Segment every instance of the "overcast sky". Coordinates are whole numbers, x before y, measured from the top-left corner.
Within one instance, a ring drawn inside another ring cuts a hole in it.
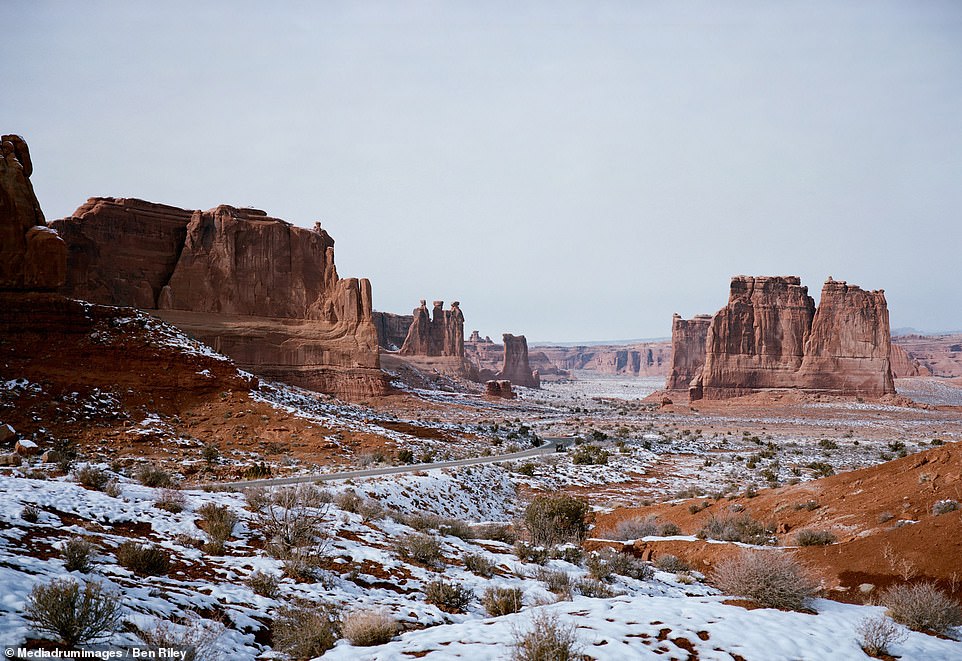
[[[188,208],[250,205],[305,227],[319,220],[335,239],[338,273],[372,279],[376,309],[408,313],[420,299],[461,300],[468,331],[525,333],[530,340],[617,339],[668,336],[672,313],[712,313],[726,302],[729,279],[734,274],[798,274],[816,297],[827,275],[886,292],[893,328],[962,329],[962,3],[956,2],[468,2],[188,2],[49,2],[5,0],[0,4],[0,130],[25,136],[35,161],[34,186],[48,220],[68,215],[90,196],[138,197]]]

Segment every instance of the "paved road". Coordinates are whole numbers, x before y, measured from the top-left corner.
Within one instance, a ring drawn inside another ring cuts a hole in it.
[[[240,490],[251,487],[260,487],[277,486],[301,483],[322,483],[377,476],[409,473],[444,468],[489,464],[553,454],[556,452],[556,443],[568,447],[574,442],[572,438],[545,438],[542,446],[508,454],[493,456],[486,456],[438,462],[383,467],[325,474],[316,474],[277,478],[268,478],[242,481],[210,483],[188,487],[198,489]]]

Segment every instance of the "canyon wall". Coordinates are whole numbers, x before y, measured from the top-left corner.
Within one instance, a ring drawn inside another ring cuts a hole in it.
[[[310,231],[269,216],[263,211],[222,205],[208,211],[192,211],[131,199],[92,198],[71,217],[52,223],[61,232],[69,246],[66,295],[108,305],[132,306],[149,310],[234,359],[238,366],[263,376],[342,396],[361,397],[385,393],[387,383],[379,367],[377,332],[372,319],[370,283],[365,279],[339,279],[334,264],[334,241],[318,224]]]
[[[665,376],[669,368],[671,345],[667,342],[647,342],[637,344],[621,345],[537,346],[538,351],[544,354],[549,362],[561,371],[574,370],[582,370],[595,371],[608,374],[617,374],[629,376]]]
[[[705,363],[700,374],[691,381],[690,399],[721,399],[773,388],[794,388],[844,395],[878,396],[895,392],[889,362],[890,340],[887,305],[882,291],[871,292],[830,279],[824,285],[819,311],[797,276],[761,277],[737,276],[732,279],[728,304],[712,317],[707,333]]]
[[[386,351],[398,351],[403,344],[413,320],[413,315],[402,315],[374,310],[372,317],[377,333],[379,346]]]
[[[711,315],[699,315],[689,320],[682,319],[679,315],[674,314],[672,326],[671,359],[666,384],[666,389],[673,390],[688,390],[692,380],[700,374],[704,366],[708,331],[711,320]]]

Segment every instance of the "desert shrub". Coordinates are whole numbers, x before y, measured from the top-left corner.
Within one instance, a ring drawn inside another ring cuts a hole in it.
[[[263,531],[268,541],[268,550],[273,556],[283,560],[308,555],[320,555],[326,536],[324,521],[328,506],[317,489],[310,485],[302,485],[297,487],[282,488],[265,497],[266,502],[255,510],[257,524]]]
[[[610,454],[608,451],[598,446],[590,444],[586,444],[578,447],[570,453],[571,459],[573,464],[580,465],[607,465]]]
[[[644,562],[630,555],[609,548],[605,548],[589,555],[585,561],[585,565],[592,577],[598,580],[609,580],[613,574],[644,580],[650,578],[652,574],[651,568]]]
[[[532,618],[530,628],[526,631],[516,631],[513,642],[512,661],[575,661],[582,659],[582,646],[577,636],[575,625],[562,623],[556,614],[538,612]]]
[[[548,552],[551,559],[559,559],[577,565],[581,563],[584,557],[584,552],[582,548],[572,545],[562,545],[564,546],[554,547]]]
[[[835,474],[834,468],[829,464],[825,462],[811,462],[806,465],[806,467],[813,471],[816,477],[828,477]]]
[[[674,555],[667,554],[658,557],[655,561],[655,567],[662,571],[676,573],[690,571],[691,567],[688,563]]]
[[[253,512],[257,512],[270,503],[271,499],[267,489],[263,487],[250,487],[243,490],[243,494],[248,508]]]
[[[571,599],[572,585],[570,576],[566,571],[543,568],[536,573],[535,578],[545,584],[547,590],[555,594],[564,599]]]
[[[467,523],[461,520],[452,518],[444,518],[439,521],[438,528],[439,533],[443,535],[450,535],[465,540],[474,539],[475,533],[472,527]]]
[[[958,510],[960,506],[958,501],[950,499],[945,499],[937,502],[932,506],[932,515],[940,515],[952,512]]]
[[[186,508],[186,498],[184,494],[178,490],[166,488],[164,488],[159,491],[158,497],[155,499],[154,506],[172,513],[180,513]]]
[[[714,576],[714,581],[721,590],[730,594],[748,599],[764,607],[798,610],[802,609],[807,601],[816,594],[817,584],[791,556],[783,553],[770,551],[744,552],[736,557],[725,560],[718,564]]]
[[[432,530],[437,530],[441,524],[441,517],[434,514],[417,511],[408,513],[396,513],[391,515],[396,521],[421,532]]]
[[[823,530],[803,530],[796,533],[795,538],[797,545],[802,546],[822,546],[835,543],[837,540],[836,536],[831,531]]]
[[[292,604],[278,609],[272,624],[273,646],[297,659],[308,659],[320,656],[333,647],[340,633],[340,613],[335,606],[327,604],[319,604],[303,600],[298,600]]]
[[[246,582],[253,592],[258,595],[270,598],[276,598],[279,594],[279,582],[277,576],[272,573],[256,570],[248,577]]]
[[[705,538],[759,545],[770,544],[774,530],[772,526],[766,526],[753,519],[747,514],[743,513],[735,516],[719,518],[712,516],[697,534],[698,538]]]
[[[111,479],[105,486],[102,492],[111,497],[116,498],[120,497],[122,493],[122,489],[119,482],[115,479]]]
[[[401,449],[397,451],[396,458],[396,462],[399,464],[413,464],[415,459],[413,451],[409,449]]]
[[[488,614],[495,617],[519,612],[522,607],[522,598],[523,592],[520,588],[490,587],[486,589],[482,598],[482,603],[485,609]]]
[[[353,513],[359,513],[360,508],[363,501],[362,497],[353,490],[346,490],[337,494],[334,499],[334,504],[341,510]]]
[[[580,543],[587,534],[590,506],[584,501],[561,492],[560,494],[544,494],[536,496],[524,511],[524,521],[532,542],[537,545],[550,547],[556,544],[568,542]]]
[[[477,525],[473,527],[473,535],[475,539],[483,539],[503,542],[509,544],[514,544],[517,538],[511,525],[507,524],[488,523]]]
[[[443,611],[451,613],[462,613],[475,596],[473,591],[458,584],[447,582],[443,580],[436,580],[428,583],[425,587],[425,594],[427,602],[436,606]]]
[[[220,453],[217,447],[210,445],[205,445],[202,449],[202,457],[208,467],[212,467],[220,460]]]
[[[372,498],[365,498],[360,505],[357,512],[362,518],[364,522],[374,521],[379,520],[384,518],[386,514],[386,510],[379,500]]]
[[[650,516],[644,519],[638,518],[624,520],[618,523],[613,534],[613,539],[622,540],[631,540],[640,539],[644,537],[657,535],[659,531],[659,527],[656,517]]]
[[[516,556],[524,562],[542,565],[548,560],[549,551],[542,547],[533,546],[522,541],[518,541],[514,545],[513,549]]]
[[[122,609],[118,595],[107,591],[98,582],[89,582],[82,585],[69,579],[57,579],[48,584],[35,586],[28,597],[24,617],[39,631],[55,635],[60,642],[72,647],[79,644],[85,644],[108,638],[120,628]]]
[[[463,557],[465,568],[477,575],[488,578],[494,575],[495,564],[485,556],[478,554],[465,554]]]
[[[111,477],[108,472],[94,466],[88,464],[79,469],[75,473],[75,477],[78,483],[86,487],[99,491],[103,491],[106,486],[110,481]]]
[[[198,525],[216,542],[223,542],[230,538],[234,527],[238,521],[236,514],[227,505],[217,505],[213,503],[206,503],[197,510],[202,518]]]
[[[436,566],[441,563],[442,557],[440,544],[434,536],[422,533],[406,534],[397,540],[395,546],[396,552],[402,557],[429,567]]]
[[[175,482],[171,474],[158,466],[148,464],[140,467],[136,472],[135,477],[144,486],[155,488],[168,488],[174,486]]]
[[[614,596],[614,592],[603,582],[599,580],[588,578],[579,580],[575,583],[574,587],[576,591],[584,596],[592,598],[610,598]]]
[[[39,518],[39,509],[32,505],[26,505],[22,510],[20,515],[22,520],[31,523],[36,523]]]
[[[668,521],[661,524],[659,530],[659,535],[664,537],[680,535],[681,531],[680,527],[673,522]]]
[[[142,545],[132,541],[126,541],[117,548],[115,552],[117,563],[139,575],[159,575],[164,574],[170,569],[170,553],[159,547],[151,545]]]
[[[857,625],[856,632],[859,636],[859,643],[867,655],[874,657],[879,657],[889,654],[888,645],[901,642],[907,637],[907,633],[894,622],[884,616],[877,616],[870,618],[865,618]]]
[[[88,540],[78,537],[67,540],[64,544],[62,550],[62,556],[66,571],[72,571],[89,572],[92,568],[92,556],[97,547]]]
[[[180,621],[176,623],[161,621],[151,628],[139,631],[138,635],[147,647],[155,652],[162,650],[175,649],[182,652],[182,656],[177,657],[186,661],[205,661],[214,657],[216,641],[223,631],[222,627],[210,621],[204,621],[198,617],[188,621]]]
[[[344,617],[342,623],[342,635],[354,646],[371,646],[384,644],[388,642],[397,634],[398,624],[394,618],[382,611],[354,611]]]
[[[962,609],[959,602],[941,590],[933,583],[903,584],[890,587],[880,597],[881,602],[889,609],[890,616],[897,622],[917,631],[931,630],[937,633],[946,633],[949,629],[962,624]]]

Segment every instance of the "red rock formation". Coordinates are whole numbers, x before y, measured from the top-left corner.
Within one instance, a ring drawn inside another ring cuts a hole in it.
[[[450,310],[443,310],[443,301],[434,301],[433,316],[428,313],[425,300],[421,300],[419,307],[414,310],[412,322],[400,351],[400,355],[417,356],[447,356],[464,358],[464,318],[457,301],[452,302]]]
[[[889,363],[890,338],[886,303],[882,292],[869,292],[830,279],[824,286],[819,312],[798,277],[755,277],[737,276],[732,279],[729,303],[712,318],[707,334],[705,363],[701,374],[691,381],[690,399],[721,399],[772,388],[795,388],[839,394],[877,396],[894,392]]]
[[[373,311],[373,321],[377,330],[379,347],[389,351],[398,351],[404,342],[414,318],[410,315],[401,315],[385,312]]]
[[[856,286],[829,278],[823,287],[821,297],[805,347],[805,356],[797,377],[802,387],[830,393],[875,396],[895,393],[890,364],[891,337],[886,299],[883,291],[865,291]]]
[[[512,384],[534,388],[540,388],[540,377],[537,371],[532,372],[529,362],[527,342],[524,335],[516,336],[507,333],[503,334],[504,352],[502,369],[497,376],[501,379],[508,379]]]
[[[632,376],[666,376],[670,361],[670,342],[648,342],[639,344],[619,345],[542,346],[538,348],[556,368],[562,370],[584,370]]]
[[[914,358],[900,346],[893,341],[891,345],[890,362],[893,378],[905,378],[923,376],[932,376],[932,371]]]
[[[4,135],[0,140],[0,255],[0,289],[36,291],[55,290],[63,284],[66,268],[66,246],[57,233],[46,226],[43,214],[29,178],[32,173],[32,163],[26,143],[18,135]]]
[[[893,337],[893,349],[897,346],[905,351],[912,360],[919,362],[920,375],[924,376],[931,375],[943,377],[962,377],[962,334],[952,334],[930,335],[911,334]],[[896,359],[893,354],[893,364]]]
[[[515,398],[516,396],[512,389],[512,385],[510,380],[489,380],[485,382],[485,394],[488,396],[509,399]]]
[[[688,390],[692,380],[700,374],[704,366],[706,351],[706,340],[711,319],[711,315],[699,315],[690,320],[685,320],[675,313],[672,325],[671,362],[666,384],[666,390]]]
[[[149,309],[235,360],[239,366],[261,375],[324,391],[354,397],[382,394],[387,386],[379,369],[377,334],[372,319],[370,282],[362,279],[339,279],[334,265],[333,239],[317,225],[313,230],[302,229],[257,210],[220,206],[205,212],[185,210],[133,200],[93,198],[70,218],[58,222],[71,248],[67,294],[111,305],[127,305]]]

